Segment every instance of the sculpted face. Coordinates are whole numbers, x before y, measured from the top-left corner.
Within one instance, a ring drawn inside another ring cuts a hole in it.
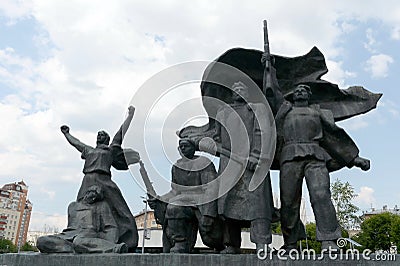
[[[245,86],[241,85],[234,85],[232,91],[233,89],[233,93],[232,97],[234,101],[247,101],[249,97],[248,90],[249,89]]]
[[[109,135],[104,131],[99,131],[97,135],[97,144],[107,144],[108,146],[109,140]]]
[[[296,87],[293,94],[293,101],[307,101],[310,99],[311,93],[311,92],[308,86],[302,85],[300,85]]]
[[[178,148],[182,156],[186,157],[187,158],[191,159],[194,157],[195,151],[195,145],[189,141],[183,140],[182,139],[179,143],[179,148]]]

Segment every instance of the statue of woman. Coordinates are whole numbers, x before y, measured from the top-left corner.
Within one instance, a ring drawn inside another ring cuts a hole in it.
[[[76,199],[79,201],[83,198],[89,187],[96,185],[100,187],[104,192],[104,200],[109,204],[118,228],[119,234],[118,243],[125,243],[131,252],[137,247],[138,239],[138,234],[135,220],[117,185],[111,179],[111,165],[118,170],[127,170],[129,164],[137,163],[140,159],[138,153],[130,149],[122,149],[121,146],[123,138],[129,127],[135,111],[135,107],[131,106],[128,109],[128,115],[124,122],[114,137],[110,145],[110,136],[104,131],[99,131],[97,135],[96,147],[94,148],[83,143],[69,133],[69,127],[65,125],[61,126],[61,130],[68,142],[78,150],[81,154],[81,158],[85,160],[83,169],[84,177]]]

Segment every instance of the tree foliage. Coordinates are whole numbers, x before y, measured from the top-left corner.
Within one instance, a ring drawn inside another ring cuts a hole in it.
[[[271,229],[272,233],[277,234],[278,234],[282,235],[281,224],[280,222],[276,222],[271,224]]]
[[[306,230],[307,240],[303,240],[301,241],[301,245],[302,249],[312,249],[316,251],[316,253],[320,253],[321,251],[321,244],[320,242],[316,240],[316,224],[314,223],[307,223],[305,226]]]
[[[361,221],[360,217],[356,213],[360,210],[357,206],[352,203],[352,200],[358,195],[354,192],[354,188],[347,182],[343,183],[337,178],[334,183],[331,184],[331,195],[333,203],[335,207],[339,224],[346,230],[356,227],[358,227]]]
[[[317,241],[316,236],[316,223],[307,223],[305,227],[306,229],[307,240],[303,240],[301,241],[301,245],[302,249],[311,249],[315,250],[317,254],[320,253],[321,253],[321,242]],[[348,233],[346,230],[342,230],[341,235],[342,233],[342,237],[347,238],[349,237]]]
[[[39,250],[36,247],[27,242],[21,247],[21,251],[32,251],[36,252]]]
[[[360,243],[363,247],[374,251],[381,250],[385,251],[389,251],[392,245],[400,246],[400,216],[396,215],[387,212],[372,216],[372,217],[365,220],[361,225],[361,232],[353,239]]]
[[[0,239],[0,253],[13,253],[17,252],[17,248],[13,243],[11,240],[5,239]]]

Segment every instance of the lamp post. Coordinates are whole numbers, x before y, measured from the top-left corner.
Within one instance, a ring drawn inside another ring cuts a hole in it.
[[[142,254],[144,253],[145,247],[145,241],[147,230],[147,207],[148,203],[147,200],[147,196],[145,197],[141,196],[142,199],[144,199],[143,202],[145,203],[144,216],[144,225],[143,229],[142,244]]]

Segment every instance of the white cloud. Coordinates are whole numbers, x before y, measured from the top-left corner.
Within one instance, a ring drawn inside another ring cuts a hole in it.
[[[384,104],[383,108],[386,108],[389,113],[395,118],[399,118],[400,117],[399,106],[398,104],[392,101],[388,100],[384,102]]]
[[[355,30],[356,30],[357,27],[353,24],[348,22],[349,21],[345,21],[341,23],[340,26],[344,34],[345,32],[346,34],[351,32]]]
[[[29,229],[31,231],[40,231],[45,232],[58,233],[62,231],[63,229],[67,227],[67,215],[53,214],[50,215],[46,213],[33,211],[32,214]]]
[[[368,119],[368,115],[359,115],[346,120],[342,121],[338,123],[339,125],[347,130],[352,131],[356,131],[365,128],[369,126],[369,121],[372,119]]]
[[[400,26],[396,26],[398,27],[394,27],[392,30],[391,34],[391,38],[395,40],[400,40]]]
[[[14,24],[18,19],[22,19],[31,15],[31,13],[33,5],[32,0],[2,0],[0,3],[0,14],[2,13],[9,19],[8,24]]]
[[[369,58],[366,62],[365,71],[369,72],[373,78],[383,78],[388,76],[389,69],[389,65],[393,63],[394,59],[388,55],[384,54],[377,54],[379,55],[374,55]]]
[[[329,81],[337,84],[341,88],[345,88],[349,86],[345,83],[348,78],[352,78],[357,76],[356,73],[350,71],[344,70],[342,66],[343,62],[338,62],[330,60],[326,60],[326,62],[329,72],[322,77],[322,78]]]
[[[374,204],[376,201],[374,195],[374,189],[371,188],[366,186],[364,186],[360,188],[360,191],[355,199],[356,202],[363,204]]]
[[[367,41],[368,42],[364,43],[364,47],[371,53],[376,53],[377,51],[375,47],[380,44],[375,40],[374,33],[372,29],[370,28],[369,27],[366,31],[366,35]]]
[[[82,1],[78,0],[62,1],[19,1],[5,0],[0,3],[1,12],[12,22],[29,17],[38,22],[37,35],[34,40],[39,49],[45,49],[45,55],[37,61],[27,56],[23,56],[11,47],[0,50],[0,82],[14,91],[0,99],[0,116],[3,128],[7,128],[0,140],[0,160],[3,164],[1,177],[17,176],[26,177],[34,196],[40,195],[40,188],[46,186],[47,196],[61,197],[60,193],[64,190],[71,195],[75,193],[81,179],[82,162],[78,154],[63,138],[58,127],[64,123],[70,125],[72,133],[88,144],[94,144],[96,130],[103,128],[113,134],[122,121],[130,100],[139,86],[154,74],[168,66],[190,60],[212,60],[226,50],[236,46],[262,49],[262,19],[268,19],[271,52],[289,56],[302,55],[315,45],[325,54],[330,72],[324,78],[345,87],[346,79],[356,74],[343,69],[342,62],[335,61],[335,57],[341,53],[340,37],[355,28],[351,18],[358,20],[378,18],[387,23],[400,27],[400,16],[396,15],[397,0],[376,4],[367,5],[360,1],[341,3],[330,1],[270,1],[260,0],[249,3],[237,1],[233,4],[229,1],[165,1],[156,3],[149,1]],[[393,59],[372,57],[368,71],[379,76],[384,75]],[[64,229],[66,220],[65,216],[50,217],[33,213],[33,223],[39,226],[42,219],[48,218]],[[362,120],[352,120],[353,129],[365,127],[368,123]],[[141,111],[139,107],[132,126],[134,130]],[[72,185],[57,187],[56,182],[64,182]],[[172,147],[176,139],[171,137],[167,145]],[[43,212],[47,206],[33,205]],[[61,210],[67,209],[64,205],[57,208]],[[34,204],[40,200],[31,198]]]
[[[399,112],[397,109],[390,109],[389,111],[393,116],[398,118],[400,113]]]
[[[49,199],[49,200],[53,200],[56,193],[55,191],[52,191],[42,187],[40,190],[41,193],[42,191],[42,193],[47,195]]]

